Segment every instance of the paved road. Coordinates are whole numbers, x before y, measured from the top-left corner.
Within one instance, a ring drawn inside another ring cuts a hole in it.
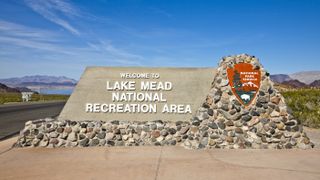
[[[57,116],[61,111],[65,103],[66,102],[59,101],[61,102],[55,102],[35,103],[31,103],[3,105],[0,106],[0,140],[4,139],[18,133],[24,126],[24,123],[29,120],[33,120],[41,118]]]
[[[139,180],[233,180],[296,180],[305,180],[320,180],[320,149],[300,150],[295,149],[289,150],[221,150],[217,149],[207,150],[187,150],[181,147],[157,147],[153,146],[137,147],[95,147],[81,148],[77,147],[73,148],[10,148],[15,141],[16,143],[16,137],[0,142],[0,179],[5,180],[25,179],[23,180],[44,179],[53,180],[57,179],[80,180],[78,179]]]

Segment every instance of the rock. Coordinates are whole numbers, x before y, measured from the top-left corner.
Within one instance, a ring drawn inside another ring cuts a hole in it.
[[[94,138],[94,139],[91,140],[89,144],[89,146],[95,146],[99,145],[99,139]]]
[[[107,133],[106,136],[106,140],[109,141],[113,139],[115,135],[112,133]]]
[[[200,145],[204,146],[203,147],[207,146],[208,142],[208,138],[206,137],[202,138],[202,140],[200,141]]]
[[[293,147],[291,143],[286,143],[285,146],[286,149],[292,149],[292,147]]]
[[[253,118],[249,115],[245,115],[243,116],[242,116],[241,120],[247,122],[251,120]]]
[[[260,116],[260,113],[258,111],[254,110],[253,109],[250,113],[251,116]]]
[[[203,103],[202,107],[206,108],[210,108],[210,105],[209,104],[205,102],[206,103]]]
[[[58,131],[56,132],[60,134],[64,132],[64,128],[60,127],[58,127],[56,131]]]
[[[268,102],[266,97],[264,96],[260,96],[259,98],[258,96],[257,102],[262,103],[263,104]],[[262,87],[261,86],[261,88],[262,88]]]
[[[149,126],[145,125],[144,125],[142,129],[143,131],[147,132],[151,131],[150,130]]]
[[[121,133],[120,129],[114,129],[113,133],[117,135],[117,134],[121,134]]]
[[[232,115],[225,111],[220,109],[218,109],[218,112],[222,114],[226,119],[235,121],[240,119],[241,118],[241,114],[237,113],[233,115]]]
[[[78,144],[78,142],[73,142],[67,141],[65,145],[67,147],[76,147]]]
[[[36,138],[41,140],[42,138],[43,140],[44,134],[43,133],[39,133],[36,137]]]
[[[160,136],[157,138],[155,139],[159,142],[162,142],[164,139],[164,137],[162,136]]]
[[[211,139],[216,139],[220,138],[220,136],[216,134],[213,134],[211,135],[210,136]]]
[[[280,97],[276,96],[275,96],[271,98],[270,101],[275,104],[278,105],[281,99]]]
[[[285,122],[285,125],[289,126],[293,126],[297,124],[297,122],[295,121],[289,121]]]
[[[171,135],[173,135],[177,132],[176,129],[172,128],[169,128],[168,131]]]
[[[158,138],[160,135],[160,131],[158,130],[153,131],[151,132],[151,136],[154,138]]]
[[[79,140],[81,140],[87,137],[86,136],[84,133],[80,133],[78,134]]]
[[[249,115],[250,112],[248,110],[244,109],[241,111],[241,114],[242,116],[247,115]]]
[[[303,139],[303,143],[306,144],[310,144],[310,139],[306,137]]]
[[[270,120],[266,118],[261,118],[260,121],[262,124],[266,124],[269,123]]]
[[[224,123],[219,121],[217,124],[220,129],[225,129],[225,127],[226,127]]]
[[[90,132],[92,133],[88,133],[87,136],[89,139],[93,139],[96,135],[96,133],[94,132]]]
[[[268,143],[266,136],[262,136],[261,139],[262,142],[264,143]]]
[[[208,146],[213,146],[217,143],[212,139],[210,139],[208,144],[210,145]]]
[[[218,127],[216,123],[212,122],[211,122],[207,125],[212,129],[218,129]]]
[[[257,117],[252,118],[247,124],[249,127],[256,125],[258,122],[259,124],[259,118]]]
[[[42,147],[46,147],[49,143],[48,139],[42,139],[44,140],[40,141],[39,146]]]
[[[235,127],[235,132],[239,134],[243,134],[243,130],[241,128],[237,127],[236,129]]]
[[[137,141],[140,139],[140,136],[137,134],[133,134],[133,138],[136,142]]]
[[[72,132],[68,135],[67,140],[69,141],[73,141],[71,142],[77,141],[77,134],[75,132]]]
[[[106,144],[106,140],[105,139],[101,139],[99,142],[99,143],[100,146],[104,146]]]
[[[198,133],[199,129],[198,127],[194,126],[193,125],[190,129],[190,133],[191,132],[194,134]]]
[[[162,130],[164,127],[163,123],[157,123],[157,128],[158,130]]]
[[[80,146],[84,147],[88,146],[89,140],[88,138],[85,138],[81,140],[80,139],[79,144]]]
[[[225,125],[228,126],[234,126],[234,125],[233,121],[230,120],[226,122]]]
[[[128,142],[132,144],[132,143],[136,143],[135,142],[134,138],[130,138],[129,137]]]
[[[36,138],[37,139],[33,139],[32,141],[32,145],[35,147],[38,146],[41,140]]]
[[[101,132],[97,134],[97,137],[100,139],[104,139],[106,135],[106,133],[105,132]]]
[[[55,145],[57,145],[59,142],[60,141],[56,138],[51,138],[49,143]]]
[[[66,127],[64,130],[64,132],[68,134],[72,132],[72,128],[70,127]]]
[[[237,110],[235,109],[233,109],[229,111],[230,116],[231,115],[235,115],[233,114],[237,113]]]
[[[214,113],[213,109],[208,109],[208,112],[207,112],[209,116],[213,116],[214,114]]]
[[[274,118],[275,117],[279,117],[280,115],[280,113],[278,111],[274,110],[275,111],[271,111],[273,112],[269,115]]]
[[[170,140],[169,143],[169,145],[174,145],[172,146],[176,145],[176,140]]]
[[[107,143],[108,145],[113,146],[115,145],[115,142],[110,140],[108,140]]]
[[[285,125],[283,125],[285,124],[281,122],[276,124],[277,128],[277,129],[282,130],[284,130]]]
[[[49,136],[51,137],[49,138],[56,138],[60,135],[58,133],[53,131],[54,132],[51,132]]]
[[[150,127],[151,130],[156,130],[157,129],[157,125],[155,124],[151,124]]]
[[[221,107],[221,109],[225,111],[229,111],[229,109],[228,104],[223,104]]]
[[[122,141],[116,141],[115,144],[115,146],[124,146],[126,144]]]
[[[87,125],[89,124],[85,123],[81,123],[80,126],[82,128],[87,128]],[[91,124],[92,124],[92,123],[91,122]]]
[[[233,143],[234,142],[232,137],[228,136],[227,135],[226,140],[228,143]]]
[[[184,134],[187,133],[190,127],[188,126],[184,126],[186,127],[182,127],[180,131],[180,134]]]
[[[200,124],[200,121],[194,121],[193,120],[192,125],[197,126],[201,125]]]
[[[120,135],[115,135],[115,139],[119,141],[123,140],[122,139],[122,136]]]
[[[119,125],[119,121],[118,120],[114,120],[109,123],[116,125]]]
[[[30,126],[34,123],[30,120],[25,123],[25,127],[26,127]]]

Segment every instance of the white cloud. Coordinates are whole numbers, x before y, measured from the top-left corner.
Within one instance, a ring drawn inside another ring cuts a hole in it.
[[[36,50],[41,50],[50,51],[58,53],[70,54],[72,53],[68,51],[60,44],[65,43],[60,40],[59,35],[51,31],[44,30],[30,27],[2,20],[0,20],[0,47],[7,50],[5,52],[11,52],[10,49],[23,48],[28,48]],[[15,54],[18,52],[12,52]]]
[[[57,39],[55,38],[51,38],[57,36],[56,33],[54,33],[50,31],[28,27],[23,25],[10,22],[2,20],[0,20],[0,36],[20,37],[25,38],[29,38],[46,41],[57,41]]]
[[[67,1],[57,0],[25,0],[26,4],[34,11],[42,16],[48,20],[62,27],[67,30],[73,34],[78,35],[80,35],[80,32],[74,27],[64,18],[62,17],[70,17],[68,18],[79,16],[79,11],[69,3]]]
[[[127,51],[116,47],[110,42],[101,41],[98,43],[88,43],[88,46],[91,48],[90,51],[95,51],[103,55],[105,55],[109,57],[112,57],[117,63],[125,65],[138,65],[142,64],[139,62],[143,60],[143,57],[137,54],[131,53]]]
[[[97,62],[121,65],[140,65],[143,60],[142,56],[129,52],[121,48],[116,47],[109,41],[98,41],[98,43],[89,43],[75,46],[73,45],[68,45],[68,41],[62,40],[65,39],[61,35],[49,30],[44,30],[6,21],[0,19],[0,51],[1,49],[0,58],[1,56],[3,61],[4,56],[13,59],[19,57],[23,59],[27,53],[29,59],[31,54],[33,54],[41,59],[49,59],[53,60],[62,58],[71,59],[77,58],[79,62],[84,61],[81,63],[89,63],[93,58]]]

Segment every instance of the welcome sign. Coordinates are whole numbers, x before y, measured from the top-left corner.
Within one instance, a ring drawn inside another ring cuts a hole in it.
[[[216,70],[212,68],[151,68],[129,67],[88,67],[85,71],[71,96],[60,115],[58,119],[66,119],[82,121],[83,120],[120,120],[143,121],[159,120],[174,121],[182,121],[189,120],[204,100],[208,92]]]

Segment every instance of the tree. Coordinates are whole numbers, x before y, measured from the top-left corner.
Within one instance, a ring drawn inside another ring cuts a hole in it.
[[[241,78],[240,79],[240,74],[236,69],[234,72],[233,80],[233,84],[234,88],[238,89],[237,90],[242,87]]]

